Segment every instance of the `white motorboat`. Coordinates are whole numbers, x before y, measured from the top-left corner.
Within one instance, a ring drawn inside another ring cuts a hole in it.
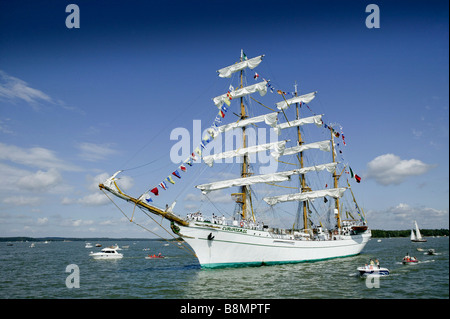
[[[88,255],[96,259],[119,259],[123,258],[123,254],[119,253],[118,253],[116,248],[104,248],[99,252],[95,252],[97,253],[92,252]]]
[[[358,267],[357,269],[359,272],[361,276],[373,275],[378,276],[388,276],[390,272],[389,269],[381,267],[373,266],[368,266],[364,267]]]
[[[93,245],[90,243],[86,243],[85,248],[93,248]]]

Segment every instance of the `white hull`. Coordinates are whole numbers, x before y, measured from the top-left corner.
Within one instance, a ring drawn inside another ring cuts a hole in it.
[[[95,259],[108,260],[119,259],[123,258],[123,254],[117,252],[118,247],[116,245],[116,248],[105,248],[100,251],[102,252],[95,252],[97,253],[92,252],[88,255],[94,258]]]
[[[93,259],[100,260],[114,260],[123,258],[123,255],[120,254],[120,256],[116,256],[102,255],[89,255],[93,257]]]
[[[358,235],[335,236],[337,240],[299,240],[289,239],[284,235],[276,235],[267,231],[255,230],[237,227],[212,224],[208,225],[203,223],[191,223],[190,227],[179,226],[179,234],[194,250],[201,266],[205,268],[276,264],[304,262],[351,256],[359,254],[371,237],[370,230]]]

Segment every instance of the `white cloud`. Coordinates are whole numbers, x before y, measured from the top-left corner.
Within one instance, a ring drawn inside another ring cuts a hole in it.
[[[44,225],[48,223],[49,219],[46,217],[42,218],[38,218],[37,223],[39,225]]]
[[[63,101],[54,99],[47,94],[37,89],[30,87],[27,82],[15,77],[8,75],[5,71],[0,70],[0,99],[6,100],[13,103],[17,101],[23,101],[27,103],[32,106],[35,110],[39,109],[39,106],[41,103],[57,105],[67,110],[76,111],[80,113],[84,114],[84,112],[74,107],[67,106]]]
[[[448,209],[444,210],[441,210],[423,206],[411,205],[404,203],[400,203],[396,206],[390,207],[384,210],[370,210],[365,213],[370,226],[373,229],[409,229],[413,227],[413,221],[416,220],[421,228],[435,229],[437,228],[449,228],[449,213]]]
[[[7,204],[11,206],[35,206],[40,204],[42,200],[38,197],[24,196],[10,196],[12,197],[5,198],[1,201],[5,204]]]
[[[99,192],[98,193],[94,193],[83,197],[78,200],[77,199],[77,203],[88,206],[98,206],[110,203],[109,199],[103,193]]]
[[[65,197],[61,200],[61,204],[67,205],[74,204],[79,204],[87,206],[99,206],[104,205],[110,203],[110,201],[104,193],[100,191],[98,185],[104,181],[112,175],[104,172],[95,176],[88,175],[86,178],[88,182],[87,189],[89,192],[89,194],[77,199],[73,199]],[[129,189],[133,186],[134,182],[132,178],[125,175],[118,178],[117,183],[121,190],[125,191]]]
[[[45,169],[52,169],[50,168],[66,171],[77,171],[81,169],[66,162],[56,156],[54,152],[48,149],[40,147],[24,148],[19,147],[14,145],[8,145],[0,142],[0,160],[6,160],[18,164]]]
[[[51,103],[54,103],[51,97],[39,90],[32,88],[24,81],[9,75],[5,71],[0,70],[0,96],[8,100],[22,100],[27,102],[33,105],[37,105],[38,103],[43,101]]]
[[[60,224],[61,224],[61,226],[77,227],[82,226],[86,226],[93,225],[95,221],[91,220],[85,220],[79,219],[75,220],[71,220],[65,219],[67,220],[62,220]]]
[[[85,160],[93,162],[103,160],[107,158],[109,156],[113,155],[117,153],[117,151],[111,148],[111,144],[103,144],[85,143],[81,143],[77,146],[81,151],[82,152],[78,156],[84,160]]]
[[[411,176],[416,176],[424,174],[436,166],[423,163],[422,161],[416,159],[402,160],[399,156],[392,154],[385,154],[375,158],[367,164],[368,171],[365,177],[375,179],[375,181],[382,185],[399,184],[405,181],[405,179]]]
[[[25,176],[19,179],[17,183],[18,186],[27,190],[35,192],[44,192],[54,187],[62,182],[62,177],[60,173],[55,169],[51,169],[45,172],[40,170],[33,174]]]

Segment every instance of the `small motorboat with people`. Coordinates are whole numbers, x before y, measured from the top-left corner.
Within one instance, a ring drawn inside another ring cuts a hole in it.
[[[160,254],[162,253],[157,254],[159,255],[155,255],[155,254],[146,256],[145,259],[162,259],[166,257]]]
[[[96,253],[92,252],[88,255],[96,259],[119,259],[123,258],[123,254],[117,252],[117,248],[119,247],[106,247],[108,248],[103,248],[100,252],[96,252]]]
[[[389,269],[382,267],[381,268],[379,262],[376,258],[374,262],[371,258],[369,263],[362,267],[358,267],[357,269],[359,272],[360,276],[366,276],[370,275],[381,276],[388,276],[390,273]]]
[[[411,264],[415,264],[419,262],[417,258],[413,256],[409,256],[409,254],[408,252],[404,258],[403,258],[402,262],[404,265]]]
[[[436,255],[436,253],[435,249],[428,249],[427,253],[425,254],[430,255]]]

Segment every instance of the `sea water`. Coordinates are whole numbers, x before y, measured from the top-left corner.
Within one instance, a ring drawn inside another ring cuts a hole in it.
[[[374,298],[379,299],[449,299],[449,237],[428,238],[426,243],[412,243],[408,238],[372,239],[358,256],[306,263],[241,268],[201,269],[195,257],[173,242],[149,240],[105,241],[100,243],[105,247],[116,244],[130,247],[119,251],[125,257],[118,260],[95,260],[88,255],[92,251],[98,251],[102,248],[85,248],[84,241],[36,243],[33,249],[30,242],[13,242],[12,246],[4,242],[0,243],[0,298],[73,298],[104,299],[127,298],[170,299],[296,299]],[[376,258],[391,272],[389,276],[379,278],[376,286],[370,284],[366,278],[361,278],[356,269]],[[404,265],[400,262],[407,253],[420,259],[418,264]],[[160,253],[168,258],[160,259],[144,259],[148,255]],[[428,248],[434,248],[437,255],[426,255]],[[76,279],[80,285],[78,289],[74,284]]]

